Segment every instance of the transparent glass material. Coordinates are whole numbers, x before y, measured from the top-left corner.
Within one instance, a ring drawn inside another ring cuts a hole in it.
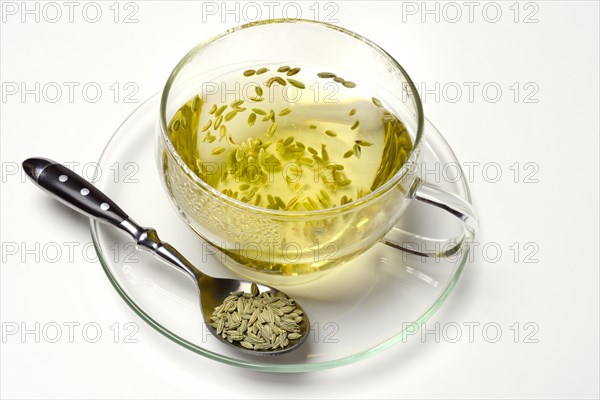
[[[230,348],[211,335],[202,322],[197,290],[192,281],[178,270],[169,267],[145,252],[136,252],[134,242],[109,226],[91,220],[92,237],[102,265],[110,281],[123,299],[138,315],[158,332],[179,345],[204,357],[235,366],[263,371],[280,372],[314,371],[346,365],[387,350],[393,345],[400,362],[411,357],[403,348],[404,339],[415,332],[441,305],[453,289],[469,257],[468,246],[462,246],[461,251],[443,258],[424,257],[406,252],[380,242],[349,262],[342,268],[335,268],[319,279],[282,288],[301,303],[311,319],[311,333],[305,344],[291,354],[275,357],[248,356]],[[156,228],[162,239],[170,243],[202,270],[216,277],[236,277],[235,273],[222,265],[221,255],[207,252],[209,244],[197,236],[178,215],[161,186],[162,177],[156,169],[153,134],[159,102],[158,94],[139,107],[121,126],[107,145],[99,161],[100,178],[94,184],[118,203],[135,220]],[[420,201],[408,202],[406,209],[392,231],[426,232],[433,237],[449,236],[462,226],[461,221],[444,211]],[[460,165],[449,146],[435,128],[426,121],[420,156],[424,165],[419,171],[432,170],[435,165]],[[187,365],[200,375],[205,363],[192,363],[186,354],[174,351],[171,346],[158,340],[155,347],[167,359]],[[459,173],[458,178],[438,183],[444,191],[456,193],[465,202],[471,201],[465,176]],[[116,165],[123,173],[117,181],[113,172]],[[377,324],[377,330],[364,328]],[[395,318],[388,318],[391,310]]]
[[[198,235],[229,256],[224,258],[226,264],[247,277],[267,284],[294,283],[314,278],[318,273],[349,261],[382,239],[395,225],[405,208],[409,192],[414,189],[416,174],[408,165],[418,164],[424,117],[419,97],[411,80],[399,64],[384,51],[368,40],[336,26],[309,21],[274,20],[244,26],[228,31],[197,46],[181,60],[169,78],[162,96],[160,111],[158,153],[159,165],[167,191],[183,217]],[[187,167],[175,150],[167,131],[168,122],[180,107],[218,77],[231,71],[243,71],[248,67],[271,65],[310,65],[347,76],[376,93],[386,107],[402,121],[411,136],[413,149],[404,165],[391,179],[368,195],[342,206],[316,211],[276,211],[254,206],[226,196],[206,183]]]

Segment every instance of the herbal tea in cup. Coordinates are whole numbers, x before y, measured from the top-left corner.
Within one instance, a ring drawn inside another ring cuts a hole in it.
[[[315,22],[274,20],[240,27],[196,47],[178,65],[167,82],[162,98],[158,153],[161,171],[169,195],[190,226],[212,246],[206,252],[218,249],[224,264],[255,280],[272,283],[294,283],[309,279],[360,254],[382,238],[396,223],[419,182],[409,164],[418,161],[423,118],[419,97],[409,77],[392,58],[368,40],[336,27]]]

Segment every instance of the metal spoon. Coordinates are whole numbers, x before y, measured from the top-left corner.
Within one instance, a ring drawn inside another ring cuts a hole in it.
[[[139,226],[107,196],[83,178],[62,165],[51,160],[43,158],[31,158],[23,161],[23,167],[28,176],[40,187],[65,204],[79,212],[104,223],[110,224],[124,232],[134,239],[138,248],[148,251],[164,262],[187,274],[196,284],[199,291],[200,304],[206,325],[211,332],[224,343],[246,353],[258,355],[277,355],[289,352],[297,348],[305,341],[309,328],[308,318],[304,312],[302,320],[299,324],[301,337],[295,340],[289,340],[290,344],[283,349],[271,350],[251,350],[243,348],[238,342],[231,343],[221,337],[209,323],[214,309],[232,292],[251,292],[252,282],[243,280],[215,278],[201,272],[169,244],[161,241],[154,229]],[[257,285],[260,292],[279,293],[277,289],[264,285]],[[297,303],[298,308],[302,309]]]

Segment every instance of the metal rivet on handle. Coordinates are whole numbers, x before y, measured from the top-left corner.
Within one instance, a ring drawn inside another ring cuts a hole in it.
[[[67,176],[63,174],[64,175],[60,175],[58,179],[59,179],[60,182],[65,182],[69,179],[68,178]]]
[[[82,188],[80,191],[81,195],[86,196],[90,193],[89,189],[85,188]]]
[[[101,210],[105,211],[109,209],[109,204],[107,203],[102,203],[100,206]]]

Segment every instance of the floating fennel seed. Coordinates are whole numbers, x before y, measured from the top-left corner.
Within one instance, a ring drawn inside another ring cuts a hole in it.
[[[286,206],[286,209],[289,210],[293,208],[297,203],[300,197],[298,194],[291,199],[290,200]]]
[[[307,149],[311,154],[316,155],[318,154],[318,151],[312,147],[309,146]]]
[[[249,196],[254,197],[254,196],[258,190],[260,188],[255,186],[253,188],[252,186],[248,194]]]
[[[356,83],[355,83],[351,81],[345,81],[341,83],[343,84],[342,85],[347,88],[355,88],[357,86]]]
[[[309,211],[313,211],[317,209],[313,207],[312,206],[307,200],[305,200],[302,205],[303,205],[305,209]]]
[[[374,105],[378,107],[382,107],[382,104],[380,100],[374,97],[372,97],[372,101]]]
[[[181,127],[185,129],[187,129],[188,125],[187,119],[184,117],[182,117],[180,121],[181,121]]]
[[[359,119],[358,121],[357,119],[354,124],[351,126],[351,130],[353,130],[357,129],[360,123]]]
[[[322,72],[317,74],[317,76],[320,78],[335,78],[338,76],[334,73],[328,72]]]
[[[359,158],[360,158],[361,154],[361,147],[357,144],[356,143],[353,147],[353,151],[356,157]]]
[[[283,142],[285,141],[283,139],[279,139],[277,143],[276,144],[276,151],[280,153],[281,154],[285,149],[285,147],[290,147],[288,146],[284,146]]]
[[[179,120],[176,120],[173,124],[172,128],[173,128],[174,132],[175,131],[179,130],[181,124]]]
[[[228,144],[232,145],[230,146],[235,146],[235,143],[232,137],[231,136],[227,136],[226,140]]]
[[[292,190],[296,193],[300,192],[303,186],[300,182],[296,182],[296,183],[290,186]],[[289,185],[292,183],[288,182],[288,186]],[[302,165],[302,162],[300,162],[300,165]],[[314,166],[314,161],[313,164]]]
[[[231,121],[238,113],[238,111],[234,110],[226,114],[224,118],[226,122],[227,121]]]
[[[353,154],[354,156],[354,151],[352,150],[350,150],[345,153],[344,152],[343,158],[350,158]]]
[[[215,116],[219,116],[224,112],[227,107],[227,105],[224,105],[220,107],[215,111]]]
[[[327,130],[326,129],[325,134],[331,137],[336,137],[337,135],[337,133],[335,131],[331,130]]]
[[[281,153],[284,149],[283,142],[284,141],[280,139],[277,143],[276,146],[276,151]]]
[[[303,171],[303,170],[300,166],[292,164],[289,166],[289,170],[293,172],[295,175],[300,176],[302,175]]]
[[[315,163],[316,162],[312,159],[307,157],[302,157],[299,159],[299,163],[310,167],[314,165]]]
[[[325,199],[329,201],[331,200],[331,199],[328,193],[323,189],[320,190],[320,195]]]
[[[263,122],[265,122],[269,120],[273,120],[274,119],[274,111],[272,110],[270,110],[269,114],[266,114],[262,119]],[[273,122],[275,121],[271,121]]]
[[[219,129],[220,126],[223,120],[223,116],[221,115],[219,115],[216,119],[213,125],[213,127],[215,130]]]
[[[220,137],[219,141],[220,141],[227,136],[227,129],[225,125],[222,125],[220,128]]]
[[[277,123],[273,122],[272,122],[267,131],[267,136],[271,137],[275,135],[277,128]]]
[[[238,162],[242,161],[244,159],[245,155],[245,154],[242,148],[241,147],[237,147],[239,148],[235,149],[235,160]]]
[[[269,88],[270,87],[275,83],[277,83],[283,86],[284,86],[287,84],[285,80],[283,78],[279,77],[273,77],[268,80],[267,80],[266,84]]]
[[[329,156],[327,150],[326,150],[324,145],[322,145],[322,150],[321,155],[325,163],[329,162]]]
[[[293,86],[299,89],[305,89],[305,87],[304,83],[301,82],[294,79],[288,78],[288,82]]]
[[[312,156],[315,161],[320,164],[323,164],[324,162],[323,158],[321,158],[321,157],[317,155],[314,155]]]
[[[198,110],[200,103],[200,99],[198,95],[196,95],[192,103],[192,107],[191,108],[193,112],[196,112]]]
[[[334,82],[341,83],[346,82],[344,81],[346,80],[341,77],[336,77],[332,80],[334,80]]]
[[[291,136],[287,138],[283,143],[284,146],[288,146],[294,141],[294,137]]]
[[[225,147],[220,146],[218,147],[217,147],[211,151],[211,155],[218,155],[226,151]]]
[[[349,116],[351,116],[355,115],[357,110],[355,109],[357,108],[353,108],[351,111],[350,109]]]
[[[241,106],[244,102],[244,100],[237,100],[233,102],[230,105],[230,107],[235,108]]]
[[[210,128],[212,124],[212,120],[209,120],[204,126],[201,130],[201,132],[205,132],[210,129]]]
[[[239,186],[239,190],[241,191],[245,191],[249,189],[250,189],[250,185],[248,184],[243,184]]]
[[[328,208],[330,204],[330,202],[328,201],[319,194],[316,195],[318,201],[324,208]],[[289,322],[287,321],[294,322],[291,320],[287,319],[284,321]]]
[[[289,114],[293,111],[289,108],[286,108],[284,109],[280,111],[279,110],[278,116],[284,116]]]
[[[328,164],[326,167],[326,168],[331,170],[338,171],[344,170],[344,166],[339,164]]]
[[[257,108],[252,108],[251,110],[255,113],[259,115],[263,115],[261,116],[267,115],[267,112],[261,109]]]
[[[243,72],[243,75],[247,77],[252,76],[256,74],[256,71],[252,69],[248,69]]]
[[[357,140],[354,142],[360,146],[364,146],[368,147],[373,145],[373,143],[361,140]]]
[[[256,75],[260,75],[265,73],[269,71],[269,69],[265,67],[263,67],[256,70]]]
[[[264,92],[263,93],[263,89],[259,86],[255,86],[255,91],[258,97],[262,97]]]
[[[251,113],[248,118],[248,124],[251,128],[255,123],[257,118],[255,113]]]
[[[293,68],[288,71],[287,72],[286,76],[291,76],[295,75],[301,71],[301,68],[295,67],[297,68]]]
[[[211,115],[215,113],[217,109],[217,105],[215,104],[214,103],[209,111],[210,116]]]
[[[313,129],[313,130],[317,129],[317,126],[312,124],[310,126],[309,124],[309,129]]]
[[[277,69],[277,72],[283,73],[288,71],[292,68],[291,67],[286,65],[287,66],[282,66]]]
[[[252,102],[260,102],[264,101],[264,98],[260,97],[255,97],[253,96],[249,98]]]
[[[275,200],[277,205],[282,209],[285,209],[286,207],[286,205],[281,198],[282,197],[276,196],[275,195]]]
[[[311,206],[312,206],[314,210],[319,209],[319,207],[315,200],[311,197],[306,197],[306,201],[308,201]]]

